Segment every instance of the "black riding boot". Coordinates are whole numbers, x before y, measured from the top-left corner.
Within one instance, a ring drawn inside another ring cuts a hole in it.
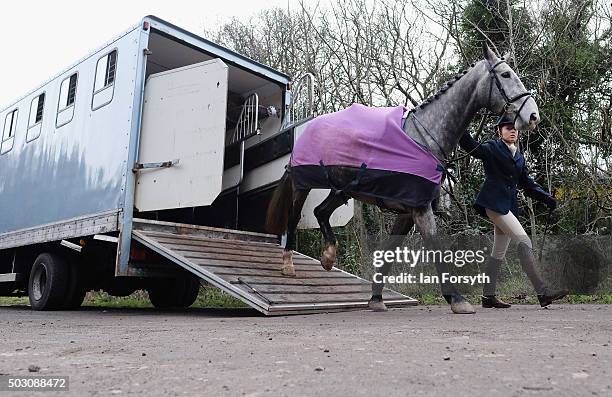
[[[481,298],[482,308],[508,308],[512,306],[496,297],[496,282],[498,277],[499,269],[503,261],[489,256],[486,267],[486,274],[489,278],[489,282],[483,286],[483,294]]]
[[[484,308],[507,308],[511,307],[511,304],[505,302],[498,298],[494,295],[490,296],[484,296],[484,294],[481,298],[482,306]]]
[[[561,299],[569,293],[567,290],[552,290],[546,287],[544,282],[539,275],[535,267],[535,258],[531,247],[524,243],[518,243],[518,254],[522,269],[526,273],[534,288],[538,296],[538,299],[541,307],[545,307],[551,304],[555,300]]]

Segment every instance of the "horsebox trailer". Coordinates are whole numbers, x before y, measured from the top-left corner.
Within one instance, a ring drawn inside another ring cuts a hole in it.
[[[267,235],[263,229],[267,203],[290,158],[293,143],[312,115],[313,78],[309,74],[297,80],[292,91],[290,77],[153,16],[146,16],[141,22],[0,111],[2,134],[0,153],[0,296],[27,295],[34,310],[79,308],[88,290],[104,290],[114,296],[126,296],[138,289],[146,289],[154,307],[187,307],[195,301],[202,280],[238,298],[265,314],[300,313],[366,307],[371,283],[341,270],[324,271],[316,260],[300,254],[295,255],[297,278],[282,277],[280,236]],[[311,211],[329,192],[317,191],[308,198],[300,228],[319,227]],[[335,212],[332,225],[342,226],[352,218],[352,202]],[[412,299],[386,289],[387,304],[415,304]]]

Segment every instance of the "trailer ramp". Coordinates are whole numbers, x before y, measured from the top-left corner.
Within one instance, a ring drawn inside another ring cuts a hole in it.
[[[295,252],[293,257],[297,278],[283,277],[280,272],[283,248],[278,244],[275,236],[263,234],[164,222],[134,219],[133,239],[153,250],[207,282],[241,300],[266,315],[297,314],[349,310],[367,308],[367,302],[371,295],[371,282],[334,267],[329,273],[322,268],[319,261],[302,254]],[[416,300],[385,288],[383,295],[386,305],[391,306],[416,305]]]

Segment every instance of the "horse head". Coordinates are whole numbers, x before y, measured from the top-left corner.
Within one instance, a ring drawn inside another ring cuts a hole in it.
[[[509,65],[512,61],[508,53],[500,58],[486,45],[483,45],[483,52],[488,72],[487,76],[482,78],[479,85],[486,102],[484,104],[489,110],[499,115],[505,114],[513,118],[515,126],[518,130],[533,130],[540,121],[539,109],[530,92],[525,87],[517,75]]]

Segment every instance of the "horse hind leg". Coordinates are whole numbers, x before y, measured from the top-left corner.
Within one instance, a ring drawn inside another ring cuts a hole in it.
[[[345,202],[345,196],[342,194],[337,194],[333,191],[331,191],[324,201],[314,209],[314,214],[320,226],[320,229],[325,241],[325,247],[321,256],[321,264],[324,269],[330,272],[336,260],[337,246],[337,242],[332,228],[330,224],[330,218],[333,212]]]
[[[397,216],[394,222],[390,236],[383,242],[381,247],[384,252],[389,251],[395,251],[396,248],[399,248],[408,233],[414,225],[414,222],[411,213],[405,213]],[[382,295],[384,287],[384,279],[389,273],[393,264],[394,263],[385,261],[381,267],[376,270],[380,277],[373,279],[372,286],[372,296],[367,304],[372,311],[379,312],[383,312],[388,310],[383,300]],[[374,281],[378,278],[379,282]]]
[[[292,205],[289,214],[287,229],[287,239],[283,254],[283,264],[281,269],[281,273],[286,276],[292,277],[296,276],[295,270],[292,258],[292,253],[295,248],[297,226],[300,220],[303,206],[309,193],[309,190],[296,190],[294,193]]]
[[[475,313],[473,306],[460,294],[452,283],[444,282],[443,274],[449,274],[448,265],[442,261],[436,261],[435,265],[440,282],[442,294],[447,301],[451,306],[452,312],[456,314],[471,314]],[[439,249],[439,243],[436,225],[434,215],[431,206],[427,206],[426,208],[413,210],[413,218],[416,225],[423,238],[426,248],[431,249]]]

